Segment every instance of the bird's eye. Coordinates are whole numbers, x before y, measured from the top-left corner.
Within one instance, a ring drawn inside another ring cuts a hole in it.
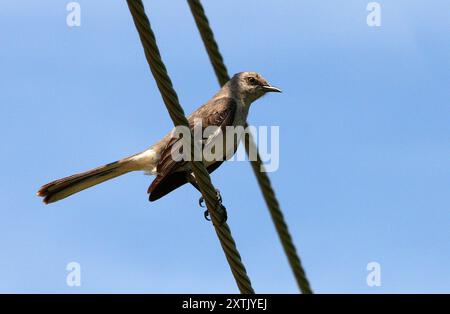
[[[248,79],[249,83],[254,84],[256,81],[257,80],[253,77],[249,77]]]

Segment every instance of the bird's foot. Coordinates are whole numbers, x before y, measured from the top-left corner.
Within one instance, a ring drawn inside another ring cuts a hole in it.
[[[208,221],[212,220],[209,218],[209,210],[205,210],[204,213],[204,218]]]
[[[216,196],[219,203],[220,204],[222,204],[222,198],[220,192],[220,190],[219,189],[215,189],[216,191]],[[199,199],[199,206],[201,207],[205,207],[204,202],[205,204],[205,201],[202,195]]]
[[[228,217],[226,207],[224,205],[220,204],[221,213],[221,219],[219,223],[222,224],[226,222]],[[205,219],[209,221],[212,220],[208,217],[210,217],[209,210],[205,210],[204,215]]]
[[[221,190],[217,189],[216,190],[217,201],[218,201],[221,206],[222,204],[222,195],[220,195],[220,191]],[[205,200],[202,195],[198,200],[198,205],[200,205],[200,207],[205,207]]]
[[[222,198],[220,192],[220,190],[216,189],[216,193],[218,202],[220,207],[220,216],[221,214],[220,224],[222,224],[226,222],[228,217],[226,208],[223,204],[222,206]],[[210,214],[208,209],[204,212],[204,216],[206,220],[210,221]],[[203,196],[199,198],[199,206],[201,207],[205,207],[204,202],[205,202]]]

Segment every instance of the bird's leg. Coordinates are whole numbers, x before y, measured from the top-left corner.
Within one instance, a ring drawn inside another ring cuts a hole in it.
[[[218,202],[220,209],[219,214],[221,215],[220,224],[222,224],[226,222],[228,217],[226,208],[222,203],[222,198],[219,189],[215,189]],[[211,219],[209,218],[210,214],[208,209],[204,212],[204,216],[206,220],[210,221]],[[203,195],[201,198],[200,196],[199,203],[200,207],[205,207],[204,204],[204,200]]]
[[[215,189],[216,191],[216,195],[219,205],[221,209],[221,213],[222,218],[220,222],[221,224],[227,221],[228,215],[227,217],[227,212],[226,208],[222,204],[222,198],[219,189]],[[193,173],[192,173],[188,175],[188,180],[197,190],[201,192],[201,191],[195,179],[195,177]],[[211,221],[210,216],[208,208],[204,213],[204,216],[206,220]],[[205,207],[204,203],[205,201],[202,195],[199,199],[199,206],[201,207]]]

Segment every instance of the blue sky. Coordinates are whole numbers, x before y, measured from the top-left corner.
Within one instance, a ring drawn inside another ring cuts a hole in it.
[[[449,1],[379,1],[382,7],[382,27],[367,27],[367,1],[208,1],[204,5],[230,73],[248,70],[258,71],[285,93],[267,96],[253,104],[249,120],[252,125],[280,125],[280,169],[270,175],[314,291],[321,293],[450,292],[450,206],[449,193],[450,5]],[[135,172],[46,207],[34,194],[43,183],[141,151],[164,135],[172,126],[146,62],[143,51],[125,1],[81,1],[81,28],[66,27],[66,1],[1,2],[0,119],[2,177],[0,181],[0,292],[80,293],[103,292],[207,293],[238,292],[211,224],[203,220],[203,210],[197,206],[198,193],[187,185],[155,203],[148,203],[146,190],[152,178]],[[220,189],[229,213],[229,223],[256,292],[294,293],[298,291],[253,174],[247,161],[224,164],[211,178]],[[186,112],[190,112],[214,94],[218,86],[186,1],[144,1],[165,62]],[[81,287],[66,286],[66,264],[74,260],[81,265]],[[373,260],[381,264],[381,287],[368,287],[366,265]]]

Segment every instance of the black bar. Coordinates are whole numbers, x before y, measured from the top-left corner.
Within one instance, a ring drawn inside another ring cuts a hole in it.
[[[272,295],[263,294],[259,295],[224,294],[186,295],[181,294],[173,295],[142,294],[138,295],[121,295],[107,294],[89,295],[75,294],[53,295],[49,294],[41,295],[14,295],[0,295],[3,306],[10,305],[16,310],[24,306],[30,307],[35,310],[41,307],[46,310],[54,309],[61,313],[70,312],[84,313],[90,309],[106,306],[129,314],[131,310],[146,313],[172,311],[176,313],[217,313],[248,312],[271,313],[275,312],[280,313],[290,312],[297,313],[306,313],[305,311],[329,309],[332,313],[339,310],[346,310],[354,307],[361,313],[375,312],[381,313],[393,309],[391,305],[395,305],[403,310],[410,308],[416,310],[429,310],[436,307],[448,308],[448,303],[450,299],[448,295],[389,295],[385,294],[371,295],[326,295],[322,294],[312,295],[286,295],[282,294]]]

